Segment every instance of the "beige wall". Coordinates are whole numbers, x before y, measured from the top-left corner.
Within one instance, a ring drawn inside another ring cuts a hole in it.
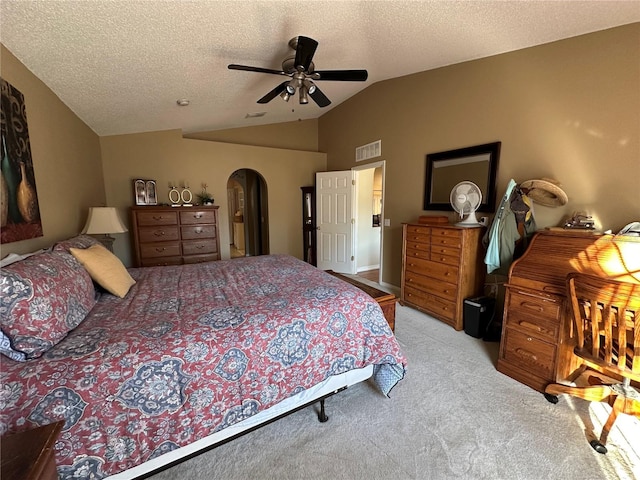
[[[59,98],[4,47],[0,46],[0,75],[24,95],[37,191],[44,237],[1,245],[0,257],[12,253],[23,253],[50,246],[53,242],[76,235],[83,226],[90,206],[105,205],[105,192],[102,170],[99,137],[76,116]]]
[[[263,176],[267,185],[268,193],[270,253],[286,253],[302,258],[301,199],[301,186],[313,185],[316,171],[324,171],[326,167],[326,155],[322,153],[269,148],[190,139],[184,139],[179,130],[101,137],[101,143],[107,201],[109,205],[119,207],[122,216],[129,224],[128,209],[133,203],[132,180],[136,178],[153,179],[157,181],[159,202],[168,202],[168,183],[188,181],[194,194],[198,192],[202,183],[206,183],[220,209],[220,238],[222,258],[230,258],[229,244],[231,240],[227,207],[227,181],[234,171],[244,168],[253,169]],[[129,234],[121,234],[114,245],[114,250],[127,266],[131,264],[131,255]]]
[[[318,119],[311,119],[302,121],[288,122],[240,128],[185,134],[185,138],[208,140],[221,142],[298,150],[318,152]]]
[[[381,139],[383,156],[371,161],[386,160],[385,213],[392,226],[384,228],[384,281],[396,285],[400,283],[401,259],[401,223],[414,220],[422,213],[426,154],[496,141],[503,142],[498,172],[498,199],[502,196],[510,177],[519,182],[532,178],[553,177],[560,181],[569,197],[569,203],[563,208],[535,207],[539,227],[557,225],[565,215],[577,210],[592,214],[602,228],[617,230],[628,222],[640,220],[640,197],[638,186],[640,169],[640,24],[634,24],[540,46],[377,83],[322,116],[319,123],[319,148],[328,154],[328,170],[349,169],[355,165],[355,147]]]
[[[313,172],[353,168],[355,147],[381,138],[383,156],[372,161],[386,160],[385,213],[392,226],[384,228],[384,282],[400,284],[401,222],[414,220],[422,211],[426,154],[499,140],[503,143],[498,175],[498,197],[511,177],[518,181],[546,176],[560,179],[571,201],[564,209],[535,208],[539,226],[556,225],[566,213],[582,209],[595,216],[602,227],[616,229],[640,217],[637,183],[640,167],[640,24],[635,24],[514,52],[377,83],[323,115],[317,122],[317,136],[315,141],[316,120],[193,134],[209,141],[185,139],[176,131],[99,138],[2,46],[2,76],[25,95],[34,164],[45,237],[1,246],[2,253],[31,251],[77,233],[81,229],[89,205],[117,205],[128,222],[127,209],[133,202],[130,183],[133,178],[156,178],[160,199],[166,201],[168,180],[189,180],[195,192],[202,181],[207,182],[221,208],[221,237],[224,256],[228,256],[229,235],[226,214],[226,180],[235,169],[254,168],[266,178],[269,189],[271,251],[300,255],[300,186],[313,184]],[[115,252],[128,263],[130,259],[128,233],[117,238]],[[326,155],[287,149],[313,150],[315,145]],[[256,142],[260,147],[242,145]]]

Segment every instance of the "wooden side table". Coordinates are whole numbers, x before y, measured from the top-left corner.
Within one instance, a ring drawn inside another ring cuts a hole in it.
[[[0,440],[0,475],[2,479],[21,480],[58,480],[55,458],[54,446],[65,421],[60,421],[55,423],[25,431],[20,433],[3,436]]]
[[[360,282],[352,278],[339,273],[334,272],[331,270],[326,270],[326,272],[358,288],[366,293],[374,299],[379,304],[388,323],[393,332],[395,329],[395,318],[396,298],[393,294],[383,291]]]

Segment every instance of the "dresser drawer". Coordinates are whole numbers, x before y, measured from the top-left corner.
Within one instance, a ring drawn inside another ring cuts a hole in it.
[[[178,241],[180,238],[179,231],[177,226],[161,226],[157,227],[140,227],[138,233],[140,242],[145,243],[165,241]]]
[[[138,226],[176,225],[178,224],[178,213],[174,211],[166,212],[145,212],[137,212],[136,216]]]
[[[456,284],[458,280],[458,267],[418,258],[411,258],[407,257],[405,268],[407,272],[412,272],[428,276],[432,278],[454,284]]]
[[[433,258],[440,255],[444,255],[452,257],[459,259],[461,251],[460,247],[441,244],[432,244],[430,248],[431,254]]]
[[[414,225],[409,224],[406,228],[407,236],[407,240],[413,237],[413,236],[417,236],[430,237],[431,233],[431,227],[426,226]]]
[[[444,264],[451,265],[456,267],[460,265],[460,260],[459,256],[452,256],[448,255],[438,254],[431,252],[430,260]]]
[[[554,377],[556,350],[555,344],[549,343],[534,337],[525,334],[513,328],[505,328],[503,334],[502,342],[505,342],[501,349],[503,359],[517,367],[531,372],[540,377],[553,381]]]
[[[206,262],[219,260],[219,256],[216,254],[204,254],[200,255],[194,255],[184,256],[183,259],[184,263],[187,264]]]
[[[431,234],[431,241],[432,245],[440,245],[453,247],[460,248],[462,244],[462,233],[458,230],[452,229],[448,229],[433,227]]]
[[[181,227],[182,239],[185,240],[190,240],[204,238],[216,238],[216,229],[215,225],[195,225],[193,226]]]
[[[431,313],[439,318],[439,319],[449,321],[446,323],[452,323],[456,312],[456,303],[453,301],[449,301],[427,293],[409,286],[405,285],[403,300]]]
[[[560,313],[563,305],[561,299],[553,297],[542,297],[523,291],[509,288],[506,300],[506,323],[507,325],[518,329],[528,334],[534,335],[555,342],[558,337],[560,325]]]
[[[190,210],[188,211],[180,211],[180,221],[181,225],[200,224],[216,224],[216,210]]]
[[[406,250],[406,258],[418,258],[426,260],[430,260],[430,254],[429,250],[428,245],[422,244],[408,244]],[[423,248],[415,248],[419,245],[422,245]]]
[[[457,289],[455,285],[409,271],[407,271],[404,278],[405,286],[407,286],[424,292],[428,294],[432,294],[436,296],[441,297],[447,300],[454,301],[457,293]]]
[[[217,247],[216,242],[209,240],[197,241],[199,240],[191,240],[187,241],[184,241],[182,245],[183,255],[193,255],[202,254],[217,253]]]
[[[182,257],[161,257],[147,258],[143,258],[141,262],[143,267],[159,266],[178,265],[182,265]]]
[[[148,244],[140,244],[140,249],[141,257],[143,260],[145,259],[161,257],[180,256],[181,252],[180,243],[150,243]]]

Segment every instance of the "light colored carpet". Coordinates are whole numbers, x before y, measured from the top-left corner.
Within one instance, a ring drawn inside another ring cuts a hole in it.
[[[556,406],[548,403],[541,394],[498,372],[495,368],[498,345],[473,338],[410,308],[397,305],[396,334],[408,359],[408,374],[385,399],[370,381],[354,386],[327,400],[328,423],[318,423],[314,407],[307,408],[236,440],[153,476],[153,480],[183,479],[266,480],[333,479],[366,480],[443,479],[640,479],[640,422],[631,416],[620,416],[608,439],[609,454],[597,454],[587,442],[594,428],[598,435],[609,410],[609,406],[562,398]]]

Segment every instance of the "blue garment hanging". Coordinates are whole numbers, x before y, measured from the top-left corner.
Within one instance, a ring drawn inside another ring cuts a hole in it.
[[[491,273],[500,268],[501,264],[500,259],[500,225],[511,212],[509,206],[511,195],[517,184],[513,179],[510,179],[506,191],[496,212],[494,219],[487,236],[484,239],[488,238],[488,243],[487,250],[484,261],[487,266],[487,273]]]
[[[536,225],[530,200],[521,190],[515,181],[511,179],[489,230],[483,240],[488,249],[485,258],[488,274],[497,270],[502,274],[508,274],[508,269],[513,261],[524,253],[528,243],[528,239],[536,230]]]

